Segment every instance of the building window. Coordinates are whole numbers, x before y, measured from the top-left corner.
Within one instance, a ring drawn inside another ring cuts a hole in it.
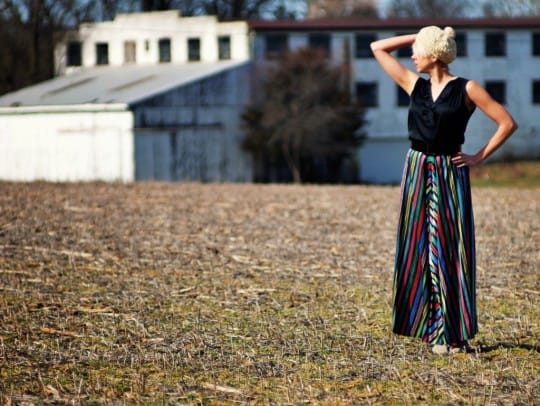
[[[191,38],[189,39],[188,40],[188,60],[191,61],[200,61],[201,57],[200,52],[200,39],[198,38]]]
[[[505,33],[497,32],[485,33],[485,56],[506,56],[506,38]]]
[[[281,57],[288,49],[288,41],[287,34],[276,33],[272,34],[267,34],[265,37],[265,59],[276,59]]]
[[[218,39],[218,56],[220,60],[226,60],[231,59],[231,41],[230,36],[220,36]]]
[[[81,66],[82,64],[82,47],[80,42],[76,41],[72,42],[67,43],[67,60],[66,62],[67,66]]]
[[[330,54],[330,35],[326,33],[310,33],[308,37],[308,44],[310,48],[321,50],[323,51],[325,56],[328,57]]]
[[[96,43],[96,64],[99,65],[106,65],[109,63],[108,52],[108,43]]]
[[[535,32],[537,33],[532,33],[532,55],[535,56],[540,56],[540,32]]]
[[[124,44],[124,63],[128,64],[131,63],[135,63],[136,61],[136,42],[134,41],[125,41]]]
[[[406,46],[408,47],[399,48],[397,51],[397,57],[400,58],[410,58],[412,55],[412,47],[410,46]]]
[[[362,106],[367,107],[378,107],[378,99],[377,95],[378,87],[376,82],[356,82],[356,96],[357,100]]]
[[[465,33],[461,32],[457,32],[455,36],[455,40],[457,49],[457,57],[466,57],[467,55],[467,37]]]
[[[165,63],[170,62],[171,62],[171,40],[168,38],[163,38],[158,41],[159,57],[159,62]]]
[[[397,92],[397,105],[401,107],[408,106],[409,106],[410,101],[410,97],[409,96],[400,86],[396,86]]]
[[[535,104],[540,104],[540,79],[536,79],[538,80],[534,80],[532,86],[532,103]]]
[[[506,104],[506,83],[503,81],[486,81],[485,86],[486,90],[491,96],[494,100],[502,104]]]
[[[402,58],[410,58],[412,55],[412,46],[405,46],[407,47],[399,48],[397,51],[397,57]],[[399,32],[401,33],[396,33],[396,35],[408,35],[413,33],[411,32]]]
[[[372,58],[373,56],[370,46],[371,42],[373,42],[377,39],[375,34],[357,34],[355,37],[355,58]]]
[[[144,41],[144,47],[146,52],[148,52],[150,48],[150,39],[149,41],[148,39]]]

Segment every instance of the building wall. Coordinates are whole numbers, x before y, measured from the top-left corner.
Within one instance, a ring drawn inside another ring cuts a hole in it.
[[[467,40],[467,56],[458,58],[451,66],[451,73],[472,79],[484,86],[487,81],[500,80],[506,83],[506,107],[518,122],[519,128],[509,141],[493,156],[492,160],[507,158],[532,159],[540,159],[540,127],[538,119],[540,112],[540,104],[532,104],[532,80],[540,80],[540,57],[532,55],[532,30],[528,29],[485,28],[476,27],[462,29],[456,28],[456,32],[465,33]],[[324,28],[331,36],[330,58],[333,63],[342,63],[344,55],[344,46],[349,45],[352,65],[351,92],[355,93],[354,85],[358,82],[370,82],[376,84],[377,106],[367,108],[366,115],[367,124],[365,128],[368,138],[363,144],[358,154],[360,162],[360,178],[367,182],[396,183],[401,180],[401,165],[388,164],[381,168],[380,159],[384,159],[383,148],[389,148],[387,156],[392,159],[398,159],[407,149],[407,106],[397,106],[397,86],[382,70],[373,57],[355,58],[355,39],[357,33],[372,34],[377,38],[385,38],[404,32],[414,32],[414,29],[400,31],[387,29],[381,30],[335,30]],[[474,153],[486,143],[495,130],[495,124],[478,110],[471,119],[466,135],[465,152]],[[484,55],[485,33],[491,31],[506,32],[507,54],[503,57],[489,57]],[[317,31],[313,29],[309,31],[280,29],[273,32],[286,32],[288,36],[288,49],[293,50],[307,45],[309,33]],[[254,48],[253,53],[255,60],[260,61],[265,59],[265,37],[271,30],[257,32],[253,44]],[[409,57],[399,58],[403,64],[413,71],[414,67]]]
[[[104,110],[98,111],[95,107],[81,106],[66,106],[58,108],[40,106],[35,108],[0,108],[0,179],[7,181],[35,181],[39,180],[52,181],[120,181],[127,182],[134,180],[133,143],[133,114],[124,108]]]
[[[249,60],[248,27],[246,21],[220,22],[213,16],[181,17],[177,11],[164,11],[159,12],[119,14],[113,21],[81,24],[78,31],[69,32],[61,43],[56,47],[55,54],[56,72],[61,75],[79,67],[67,67],[66,46],[69,41],[82,41],[82,67],[96,66],[96,43],[108,43],[109,65],[120,66],[125,64],[124,53],[124,42],[133,40],[136,44],[136,64],[159,64],[159,54],[158,43],[160,39],[169,38],[171,42],[171,63],[188,63],[188,47],[187,43],[189,38],[200,38],[201,62],[214,62],[219,60],[218,49],[218,36],[230,36],[231,48],[230,60]]]
[[[467,56],[457,58],[450,67],[453,74],[472,79],[485,86],[487,81],[502,81],[506,83],[506,101],[505,106],[519,124],[519,128],[503,147],[496,152],[492,159],[517,158],[536,159],[540,157],[540,126],[536,118],[540,112],[540,105],[532,103],[532,82],[540,77],[540,57],[531,56],[531,30],[515,30],[507,31],[507,57],[484,57],[484,33],[490,30],[467,30]],[[397,128],[401,128],[406,136],[407,107],[397,107],[395,84],[383,74],[375,60],[356,64],[356,80],[365,80],[360,72],[367,72],[366,77],[379,83],[379,93],[380,107],[369,113],[372,119],[368,132],[373,137],[384,137],[388,134],[395,134]],[[496,129],[495,123],[484,115],[481,111],[476,111],[473,115],[467,130],[464,151],[474,153],[484,146]],[[407,57],[401,61],[411,69],[415,68]],[[393,33],[386,33],[380,37],[393,35]]]
[[[257,31],[256,26],[250,30],[247,22],[218,22],[215,17],[180,17],[177,11],[119,14],[114,21],[81,25],[79,31],[69,33],[56,50],[58,72],[64,74],[80,67],[66,67],[66,43],[73,40],[82,41],[82,67],[96,66],[96,43],[105,42],[109,43],[109,65],[124,65],[124,43],[131,40],[136,42],[136,64],[159,64],[158,41],[163,38],[171,39],[171,63],[196,63],[187,61],[187,42],[189,38],[201,38],[201,63],[218,61],[218,37],[223,34],[231,37],[231,59],[245,61],[253,59],[258,67],[265,58],[266,35],[273,33],[286,34],[288,50],[308,46],[310,33],[326,33],[330,36],[329,53],[332,62],[338,64],[344,61],[345,47],[349,47],[352,68],[351,91],[355,95],[356,84],[362,82],[375,83],[377,104],[367,108],[365,131],[368,137],[358,153],[361,180],[379,183],[397,183],[401,179],[401,157],[407,149],[407,106],[397,106],[397,85],[390,80],[370,54],[362,58],[355,56],[356,34],[372,34],[377,38],[389,37],[402,32],[414,32],[419,28],[401,29],[407,25],[401,22],[398,30],[387,24],[382,29],[377,25],[347,28],[313,24],[310,29],[302,29],[303,21],[287,23],[280,28]],[[138,179],[169,179],[249,181],[251,167],[239,145],[242,138],[240,116],[246,103],[256,97],[256,91],[249,95],[251,82],[260,80],[247,70],[236,70],[224,80],[206,79],[181,89],[174,89],[164,95],[132,106],[135,114],[135,151],[134,176]],[[537,118],[540,112],[540,104],[532,104],[532,80],[540,80],[540,57],[532,55],[531,33],[536,29],[499,26],[484,27],[468,23],[455,31],[465,33],[467,40],[467,56],[460,58],[450,66],[453,73],[473,79],[483,85],[488,81],[497,80],[506,82],[506,106],[520,126],[515,135],[492,158],[540,158],[540,132]],[[473,153],[483,146],[496,129],[494,123],[478,111],[472,117],[466,136],[465,151]],[[503,57],[484,57],[485,33],[493,30],[505,32],[507,37],[507,54]],[[205,167],[195,163],[189,151],[196,157],[207,156]],[[224,94],[239,100],[215,101]],[[413,70],[410,58],[401,58],[404,64]],[[386,157],[400,162],[381,165]],[[153,166],[147,168],[139,164],[144,161]],[[160,151],[167,151],[168,156],[162,156]]]
[[[135,180],[142,180],[224,182],[249,182],[254,178],[250,154],[242,150],[241,145],[244,135],[241,129],[241,115],[250,99],[250,84],[251,64],[246,64],[169,91],[161,95],[147,99],[131,106],[135,120],[135,159],[136,165]]]
[[[515,30],[507,31],[507,57],[484,57],[484,30],[468,31],[469,41],[469,50],[468,57],[459,59],[452,66],[452,70],[462,76],[475,80],[482,85],[491,80],[500,80],[506,82],[506,101],[505,105],[520,126],[516,132],[501,149],[495,153],[494,159],[513,158],[525,158],[536,159],[540,158],[540,122],[538,118],[540,114],[540,104],[532,104],[532,81],[540,79],[540,56],[531,56],[531,30]],[[478,110],[472,117],[466,136],[465,150],[469,152],[475,152],[484,145],[496,129],[495,124]]]

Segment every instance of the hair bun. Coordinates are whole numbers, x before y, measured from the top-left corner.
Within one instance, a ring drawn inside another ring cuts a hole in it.
[[[418,55],[427,56],[434,56],[443,63],[448,64],[452,62],[456,57],[457,52],[455,39],[455,30],[451,27],[446,27],[443,29],[437,26],[432,25],[432,26],[423,27],[417,34],[413,46],[413,52]]]
[[[453,28],[448,26],[446,27],[445,27],[443,31],[444,35],[445,38],[454,39],[455,37],[455,32]]]

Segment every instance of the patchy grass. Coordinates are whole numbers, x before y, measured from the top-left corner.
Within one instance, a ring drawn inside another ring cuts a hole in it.
[[[436,356],[421,342],[393,335],[390,331],[393,247],[399,195],[398,187],[256,185],[145,184],[123,185],[95,184],[4,184],[0,184],[0,401],[7,403],[270,404],[536,404],[540,402],[540,284],[538,274],[540,239],[538,231],[540,189],[479,188],[475,193],[478,257],[478,290],[480,333],[472,343],[478,352],[447,357]]]
[[[536,188],[540,187],[540,161],[517,161],[515,162],[500,162],[490,163],[473,168],[471,172],[472,181],[474,186],[487,187],[509,187],[532,188]]]

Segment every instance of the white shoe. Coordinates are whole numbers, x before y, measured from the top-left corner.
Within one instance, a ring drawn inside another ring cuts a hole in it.
[[[436,345],[432,345],[432,352],[436,354],[441,355],[448,354],[449,352],[448,346],[445,344],[434,344]]]

